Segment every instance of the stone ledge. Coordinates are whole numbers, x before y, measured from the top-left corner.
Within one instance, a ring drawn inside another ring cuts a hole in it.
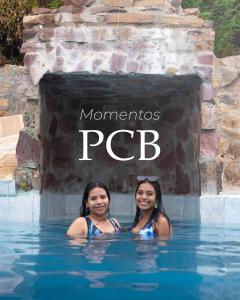
[[[154,6],[154,7],[158,6],[161,7],[165,8],[164,7],[166,4],[166,0],[140,0],[138,1],[134,1],[134,7],[145,7],[145,8]]]
[[[92,14],[105,13],[116,13],[127,12],[127,10],[123,8],[117,7],[108,7],[105,6],[101,7],[97,7],[91,8],[91,12]]]
[[[183,9],[183,12],[187,15],[192,15],[199,16],[200,15],[200,11],[199,8],[185,8],[187,9]]]
[[[39,223],[40,221],[61,220],[72,220],[78,216],[79,209],[81,201],[81,195],[58,195],[50,194],[43,197],[36,192],[18,193],[15,197],[0,197],[0,221],[10,221],[13,216],[16,222],[30,222]],[[193,221],[202,224],[219,224],[223,225],[234,224],[240,224],[239,213],[240,215],[240,195],[225,195],[187,196],[177,196],[163,195],[163,200],[165,208],[171,220],[176,221]],[[124,194],[112,193],[111,208],[111,213],[113,216],[120,217],[120,221],[131,222],[135,213],[134,194]]]
[[[140,24],[142,23],[147,24],[145,23],[153,24],[154,22],[154,20],[153,15],[148,14],[130,13],[120,13],[122,14],[115,13],[111,13],[113,14],[106,15],[105,18],[106,23],[110,24],[115,23],[127,23],[125,24],[134,23]]]
[[[133,4],[133,0],[104,0],[104,5],[112,7],[123,7],[121,8],[127,7],[131,7]]]
[[[1,117],[0,120],[0,137],[5,137],[18,134],[23,127],[24,126],[23,121],[23,116],[21,115],[13,115],[11,116]]]
[[[6,179],[0,179],[0,197],[6,196],[9,197],[16,196],[15,180],[9,179],[10,180]]]
[[[24,17],[23,20],[23,26],[25,29],[29,29],[35,25],[49,25],[53,23],[53,15],[51,14],[44,14],[40,15],[29,15]]]
[[[170,26],[179,27],[186,27],[201,28],[205,26],[204,20],[194,15],[189,15],[185,16],[181,15],[161,13],[162,14],[157,13],[153,11],[148,12],[137,8],[135,10],[131,8],[127,11],[121,7],[119,12],[110,12],[115,10],[113,6],[111,7],[107,7],[107,12],[103,7],[91,8],[92,14],[89,10],[85,10],[81,13],[77,13],[73,14],[68,12],[61,12],[53,14],[48,14],[25,16],[23,22],[25,30],[25,40],[32,36],[34,37],[34,31],[29,30],[36,25],[48,26],[52,24],[53,26],[57,26],[61,25],[82,23],[97,24],[103,24],[101,20],[97,18],[97,13],[102,13],[102,17],[105,20],[106,24],[150,24]]]
[[[70,13],[74,14],[82,12],[83,8],[83,6],[65,5],[67,6],[62,6],[57,9],[53,10],[53,13]]]
[[[44,14],[48,14],[52,12],[52,11],[51,9],[40,7],[42,8],[36,7],[35,6],[32,10],[32,14],[35,15]]]
[[[95,0],[65,0],[63,1],[65,6],[72,5],[76,7],[87,6],[91,5],[94,1]]]
[[[158,16],[155,16],[154,19],[154,23],[168,26],[183,27],[189,27],[202,28],[203,26],[204,21],[201,19],[195,16],[188,16],[170,15],[162,15]]]
[[[39,194],[29,193],[20,193],[15,196],[11,197],[1,197],[0,195],[0,221],[8,221],[12,222],[13,220],[16,222],[25,222],[29,224],[31,223],[38,224],[39,224],[40,220],[40,196]]]
[[[239,219],[240,211],[240,194],[238,195],[216,195],[209,196],[211,195],[201,196],[200,199],[201,223],[202,224],[240,224],[240,217]]]
[[[139,24],[143,23],[147,23],[159,25],[162,25],[178,27],[187,27],[202,28],[203,26],[204,21],[201,19],[195,16],[181,16],[169,14],[170,15],[164,14],[159,15],[152,13],[153,14],[145,13],[139,13],[129,12],[127,13],[113,13],[106,15],[105,14],[105,19],[106,23],[129,23],[135,23]]]
[[[16,153],[16,146],[18,139],[18,134],[14,134],[16,135],[11,135],[4,137],[0,137],[0,179],[5,180],[10,180],[15,178],[15,171],[17,164]]]

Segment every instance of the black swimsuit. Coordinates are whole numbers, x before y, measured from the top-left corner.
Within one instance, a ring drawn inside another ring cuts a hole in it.
[[[97,228],[95,224],[94,224],[89,216],[86,216],[85,218],[87,223],[88,231],[88,236],[93,236],[98,235],[104,233],[98,228]],[[113,219],[109,217],[108,219],[111,223],[113,225],[114,229],[115,232],[119,232],[120,230],[119,226],[118,225]]]

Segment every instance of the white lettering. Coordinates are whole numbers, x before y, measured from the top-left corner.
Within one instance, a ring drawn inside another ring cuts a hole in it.
[[[78,159],[81,160],[93,160],[88,157],[88,133],[96,133],[98,136],[98,142],[94,144],[90,144],[90,146],[97,146],[101,144],[104,138],[104,136],[102,132],[98,130],[80,130],[78,131],[83,133],[83,157]]]

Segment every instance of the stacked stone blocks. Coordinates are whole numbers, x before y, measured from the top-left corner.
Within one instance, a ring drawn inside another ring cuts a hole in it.
[[[65,5],[56,10],[40,9],[35,9],[32,15],[24,17],[24,31],[23,36],[24,42],[21,50],[25,55],[24,62],[34,86],[38,86],[39,81],[46,72],[84,72],[99,74],[103,72],[128,74],[129,73],[178,75],[197,74],[202,80],[200,95],[202,116],[202,122],[200,136],[200,170],[202,181],[201,193],[216,193],[221,191],[221,185],[217,186],[217,182],[219,166],[218,157],[218,147],[219,135],[216,125],[215,93],[212,84],[213,52],[214,32],[210,23],[199,18],[199,9],[182,9],[179,1],[155,0],[123,0],[85,1],[65,1]],[[39,117],[35,115],[35,127],[27,131],[33,140],[36,144],[39,128]],[[39,108],[39,102],[35,101],[35,106]],[[27,113],[32,110],[27,107]],[[20,137],[19,148],[22,142]]]

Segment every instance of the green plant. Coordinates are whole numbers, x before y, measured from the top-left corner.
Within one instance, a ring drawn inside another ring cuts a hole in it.
[[[62,1],[58,0],[50,0],[52,1],[48,1],[47,7],[53,9],[58,8],[63,4]]]
[[[239,45],[240,42],[238,37],[240,34],[240,4],[239,0],[184,0],[182,4],[184,8],[189,7],[199,7],[201,12],[201,17],[204,19],[208,19],[213,21],[213,24],[216,34],[214,49],[216,56],[221,57],[232,55],[240,54],[240,50]]]
[[[22,20],[25,15],[29,14],[34,6],[37,6],[37,2],[34,0],[0,0],[0,46],[1,54],[6,57],[6,62],[20,63],[22,60],[19,50],[21,45],[21,40],[23,27],[22,24]]]
[[[1,62],[5,61],[6,63],[17,64],[22,64],[23,57],[20,53],[20,49],[22,42],[22,34],[23,28],[22,21],[24,16],[30,14],[33,7],[47,7],[52,9],[57,8],[62,5],[63,1],[59,0],[4,0],[0,0],[0,56],[6,59],[1,58]]]

